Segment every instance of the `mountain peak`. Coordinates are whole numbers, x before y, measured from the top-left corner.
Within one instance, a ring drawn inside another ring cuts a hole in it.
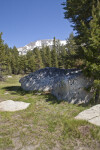
[[[38,48],[42,48],[42,46],[46,47],[47,46],[52,47],[53,45],[53,39],[45,39],[43,40],[39,40],[32,42],[28,44],[23,47],[18,48],[18,50],[20,55],[26,55],[27,53],[27,51],[32,50],[37,47]],[[66,40],[59,40],[61,46],[62,45],[66,45]],[[57,39],[56,41],[58,41]]]

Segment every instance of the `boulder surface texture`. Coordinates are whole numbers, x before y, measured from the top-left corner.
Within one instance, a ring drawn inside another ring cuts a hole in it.
[[[48,68],[41,69],[35,72],[31,73],[27,76],[24,77],[20,79],[21,87],[26,91],[51,91],[52,94],[57,97],[58,100],[66,100],[71,103],[87,103],[90,99],[92,97],[92,93],[91,92],[87,92],[85,89],[89,87],[92,83],[91,79],[86,78],[82,73],[80,70],[72,69],[64,69],[52,68],[46,67]]]

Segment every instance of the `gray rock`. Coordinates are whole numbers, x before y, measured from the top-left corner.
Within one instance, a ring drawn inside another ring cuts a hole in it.
[[[52,68],[46,67],[48,68],[41,69],[33,73],[31,73],[27,76],[24,77],[20,79],[21,87],[26,91],[50,91],[53,95],[57,97],[58,100],[67,100],[68,102],[75,103],[87,103],[92,96],[92,94],[87,92],[84,88],[86,88],[91,85],[92,82],[91,79],[89,79],[83,76],[81,71],[80,70],[72,69],[64,69]]]
[[[52,90],[53,85],[57,77],[64,76],[65,76],[67,71],[65,69],[51,68],[47,68],[49,67],[42,69],[41,69],[33,73],[30,73],[29,75],[22,78],[21,78],[19,82],[21,83],[21,87],[26,91],[36,91],[34,90],[39,91],[48,91]]]
[[[58,78],[54,84],[52,90],[52,94],[57,97],[58,100],[66,100],[70,103],[79,104],[84,103],[88,103],[89,101],[92,97],[93,96],[92,92],[86,92],[88,91],[84,90],[90,86],[92,82],[91,79],[89,79],[83,76],[82,73],[75,73],[72,75],[69,74],[69,75],[62,78]]]
[[[0,103],[0,111],[8,111],[12,112],[22,110],[27,108],[30,104],[31,103],[27,103],[18,101],[9,100],[7,100]]]
[[[98,126],[100,126],[100,104],[99,104],[97,105],[96,105],[92,107],[89,109],[83,111],[76,116],[75,119],[80,119],[85,120],[89,122]]]
[[[12,76],[10,75],[6,76],[9,78],[12,78]]]

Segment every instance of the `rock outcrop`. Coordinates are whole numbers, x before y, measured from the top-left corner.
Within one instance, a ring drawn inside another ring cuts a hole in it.
[[[0,102],[0,111],[7,111],[12,112],[22,110],[27,108],[30,104],[31,103],[27,103],[19,101],[7,100],[6,101]]]
[[[89,109],[83,111],[76,116],[75,119],[85,120],[89,122],[98,126],[100,126],[100,104],[96,105],[92,107]]]
[[[66,75],[67,71],[68,70],[63,69],[53,68],[46,67],[48,68],[41,69],[35,72],[29,74],[29,75],[22,78],[21,78],[19,82],[21,83],[21,87],[26,91],[36,91],[34,90],[39,91],[51,91],[53,86],[53,85],[58,77],[64,77]]]
[[[85,88],[88,88],[91,84],[92,83],[91,79],[89,79],[83,76],[82,72],[80,70],[72,69],[67,69],[49,68],[50,67],[42,69],[41,69],[33,73],[28,74],[30,75],[24,77],[20,79],[21,87],[26,91],[51,91],[52,94],[56,96],[58,100],[66,100],[71,103],[87,103],[90,99],[92,97],[92,93],[86,91]]]
[[[62,78],[58,78],[54,84],[52,90],[52,94],[57,97],[58,100],[66,100],[70,103],[79,104],[84,103],[88,103],[91,98],[92,98],[93,94],[90,92],[89,92],[86,90],[91,84],[92,83],[90,79],[89,79],[84,76],[83,75],[83,74],[78,72],[77,70],[76,72],[75,72],[72,74],[70,74]]]

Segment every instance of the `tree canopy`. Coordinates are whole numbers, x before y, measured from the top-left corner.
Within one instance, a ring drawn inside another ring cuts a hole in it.
[[[69,20],[72,24],[73,28],[76,32],[75,41],[77,45],[77,49],[76,51],[78,58],[79,58],[84,61],[83,66],[82,65],[85,75],[86,75],[93,78],[96,86],[96,95],[98,95],[98,96],[97,100],[99,98],[100,82],[100,4],[99,0],[81,0],[83,1],[77,0],[66,0],[66,3],[63,3],[65,12],[65,19],[69,19]]]

